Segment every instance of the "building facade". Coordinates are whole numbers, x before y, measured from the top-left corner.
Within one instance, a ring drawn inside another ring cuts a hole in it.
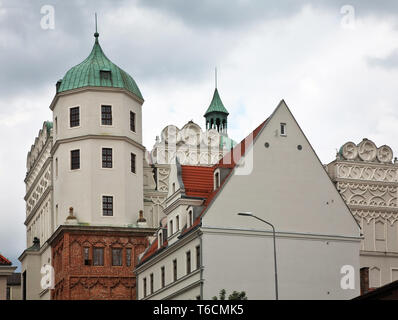
[[[15,275],[15,271],[17,267],[12,265],[11,261],[10,261],[2,255],[0,253],[0,300],[10,300],[11,296],[11,290],[10,285],[8,280],[10,276],[11,276]]]
[[[373,141],[364,138],[359,144],[348,142],[343,145],[338,152],[335,160],[326,166],[327,171],[361,227],[364,238],[361,243],[360,263],[364,276],[369,278],[369,289],[377,288],[394,281],[398,280],[398,205],[397,201],[398,193],[398,165],[393,157],[393,152],[390,147],[385,145],[377,147]]]
[[[275,288],[272,233],[269,227],[249,217],[238,216],[238,212],[249,212],[272,223],[276,229],[276,241],[279,299],[350,299],[359,295],[359,271],[360,227],[331,181],[311,146],[283,100],[273,114],[240,143],[213,166],[204,167],[177,164],[171,168],[165,212],[166,216],[156,234],[156,238],[140,257],[137,268],[138,299],[210,299],[224,289],[228,292],[245,291],[249,299],[275,299]],[[352,278],[349,286],[341,285],[345,270],[350,270]]]

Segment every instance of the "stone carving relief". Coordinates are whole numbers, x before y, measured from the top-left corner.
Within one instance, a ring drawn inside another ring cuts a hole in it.
[[[398,213],[396,212],[376,211],[370,210],[352,209],[351,211],[356,219],[359,220],[362,218],[369,224],[372,220],[376,220],[380,219],[383,221],[387,221],[391,226],[398,221]]]
[[[213,129],[202,131],[199,125],[191,121],[184,126],[181,130],[174,125],[170,125],[164,128],[161,133],[161,142],[158,137],[156,143],[151,153],[152,162],[156,164],[170,164],[175,162],[177,156],[181,164],[198,165],[210,165],[215,163],[220,159],[220,155],[225,155],[235,143],[224,134],[220,134],[217,130]]]
[[[349,205],[353,205],[372,206],[382,207],[397,208],[397,187],[393,186],[373,185],[353,183],[338,182],[337,187],[346,203]]]
[[[353,179],[373,181],[388,182],[398,182],[397,175],[397,169],[394,167],[384,167],[360,165],[358,164],[353,165],[342,163],[337,164],[337,178]]]
[[[353,161],[356,160],[361,161],[382,163],[384,164],[391,163],[393,158],[393,154],[392,150],[389,146],[385,145],[378,148],[377,147],[374,142],[365,138],[357,145],[352,142],[348,142],[343,145],[340,150],[337,156],[345,160],[349,160]]]

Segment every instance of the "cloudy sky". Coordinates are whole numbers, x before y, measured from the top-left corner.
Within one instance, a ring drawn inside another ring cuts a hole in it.
[[[398,154],[398,89],[398,1],[352,1],[308,1],[290,0],[284,1],[216,0],[189,1],[185,0],[89,1],[32,1],[0,0],[0,198],[0,252],[17,263],[17,258],[25,247],[25,228],[24,179],[26,172],[26,155],[44,121],[53,119],[49,107],[55,92],[55,84],[69,68],[81,62],[89,53],[94,41],[94,13],[98,12],[98,24],[101,45],[108,57],[134,77],[145,99],[143,108],[144,144],[150,150],[163,127],[172,123],[180,127],[191,119],[203,126],[203,114],[208,106],[214,89],[214,67],[218,67],[218,87],[223,101],[229,112],[229,135],[239,141],[271,113],[282,98],[286,101],[323,163],[327,163],[334,159],[337,148],[349,140],[359,142],[365,137],[373,140],[378,145],[389,144]],[[43,29],[41,23],[43,16],[41,10],[44,5],[52,5],[55,11],[54,29]]]

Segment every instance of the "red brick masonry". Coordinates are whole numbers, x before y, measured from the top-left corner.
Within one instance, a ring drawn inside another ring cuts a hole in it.
[[[154,229],[98,227],[61,226],[49,241],[52,248],[52,262],[55,273],[55,287],[51,294],[51,298],[55,300],[86,300],[90,299],[101,300],[127,300],[136,299],[136,279],[134,271],[138,255],[143,252],[148,245],[147,236],[153,235]],[[85,247],[89,248],[89,259],[93,262],[93,248],[98,247],[104,248],[104,266],[85,265],[83,251]],[[122,266],[112,266],[112,248],[122,248]],[[131,266],[127,266],[126,248],[131,248]]]

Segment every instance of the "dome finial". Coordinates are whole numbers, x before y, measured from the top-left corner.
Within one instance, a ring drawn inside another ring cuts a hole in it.
[[[215,87],[217,90],[217,67],[215,67]]]
[[[95,13],[95,31],[94,36],[96,39],[97,42],[98,40],[99,34],[97,30],[97,13]]]

